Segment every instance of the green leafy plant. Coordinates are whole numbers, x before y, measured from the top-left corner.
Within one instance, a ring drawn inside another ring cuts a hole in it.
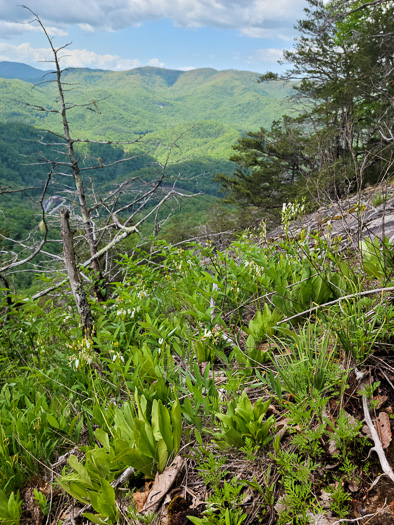
[[[311,512],[314,513],[323,511],[314,494],[312,480],[313,472],[320,468],[320,465],[311,459],[291,450],[283,451],[278,449],[275,456],[271,455],[271,458],[276,461],[278,469],[282,476],[282,480],[285,494],[281,501],[283,508],[279,514],[279,519],[278,523],[285,525],[294,518],[296,518],[296,522],[303,525],[310,523],[307,513]]]
[[[180,388],[187,396],[184,400],[182,407],[182,412],[187,422],[192,424],[202,431],[203,421],[203,417],[213,419],[215,414],[219,407],[219,397],[215,382],[214,375],[210,376],[211,367],[208,363],[203,373],[201,373],[195,361],[191,370],[186,370],[185,382],[187,388]]]
[[[36,489],[34,489],[34,498],[40,509],[43,515],[47,516],[49,512],[49,505],[46,496],[41,492]]]
[[[212,433],[220,446],[230,446],[240,448],[251,442],[262,447],[267,445],[274,437],[270,434],[270,429],[275,423],[275,417],[272,415],[266,418],[267,411],[270,404],[270,399],[264,402],[261,398],[252,405],[245,391],[243,391],[240,397],[236,400],[230,401],[228,405],[226,414],[218,413],[215,415],[221,420],[223,429],[221,433]]]
[[[303,483],[298,483],[290,477],[285,477],[283,482],[285,494],[281,502],[284,507],[283,511],[279,515],[279,524],[286,524],[295,518],[297,523],[301,525],[306,525],[310,523],[310,516],[306,515],[309,513],[313,514],[322,512],[323,510],[321,506],[319,506],[317,499],[313,494],[313,489],[311,481],[306,481]]]
[[[266,303],[262,312],[258,310],[254,318],[250,320],[248,328],[244,329],[248,336],[246,343],[246,348],[247,358],[243,353],[239,352],[236,353],[237,359],[240,363],[246,364],[248,366],[253,366],[257,363],[263,364],[270,360],[271,356],[270,352],[263,351],[259,345],[269,338],[273,336],[276,325],[282,319],[283,315],[276,310],[271,311]]]
[[[329,268],[320,269],[319,261],[302,261],[295,259],[292,263],[292,274],[280,277],[275,279],[275,293],[272,297],[272,301],[279,312],[289,317],[307,310],[315,304],[323,304],[343,294],[348,289],[349,283],[354,278],[348,266],[342,262],[335,261],[333,270]],[[297,317],[292,323],[298,324],[302,321],[302,317]],[[276,273],[280,273],[280,266],[272,271]]]
[[[131,519],[133,524],[134,523],[140,523],[148,525],[155,523],[157,519],[157,513],[151,512],[147,512],[143,514],[139,513],[135,505],[130,505],[132,506],[127,507],[127,517]]]
[[[239,525],[243,523],[247,517],[247,514],[243,512],[242,505],[242,497],[241,493],[243,489],[243,484],[239,483],[237,477],[236,476],[229,482],[224,482],[223,487],[217,486],[208,498],[208,503],[207,508],[203,513],[205,518],[200,518],[188,516],[189,520],[196,525],[206,525],[210,524],[219,525]]]
[[[389,199],[389,195],[381,193],[377,193],[372,200],[372,204],[375,208],[376,207],[384,203],[385,202]]]
[[[261,485],[257,480],[255,476],[253,477],[253,481],[246,480],[242,480],[241,482],[259,493],[263,498],[264,506],[270,509],[274,508],[275,500],[275,482],[270,483],[271,471],[271,465],[269,465],[263,479],[264,479],[264,485]]]
[[[335,353],[335,346],[328,331],[321,336],[319,336],[317,327],[309,324],[300,330],[301,333],[292,335],[294,343],[285,351],[278,345],[279,356],[275,358],[275,362],[278,373],[282,381],[282,389],[290,393],[297,401],[301,401],[308,397],[315,397],[322,394],[327,391],[339,382],[342,374],[334,359]]]
[[[274,375],[272,370],[270,370],[266,373],[264,377],[261,374],[257,369],[256,374],[262,383],[267,385],[272,393],[275,395],[277,400],[280,405],[282,405],[282,385],[279,374]]]
[[[356,441],[360,438],[360,430],[362,426],[362,422],[356,420],[348,414],[342,408],[334,424],[329,418],[324,418],[324,421],[331,427],[332,431],[330,434],[331,439],[333,439],[340,454],[344,459],[349,454],[352,445],[354,446]]]
[[[102,449],[96,446],[87,450],[85,464],[80,463],[74,455],[68,459],[69,466],[75,471],[64,476],[58,481],[60,486],[73,497],[85,504],[90,503],[99,515],[86,515],[90,520],[100,524],[107,523],[115,523],[118,518],[118,511],[115,502],[115,493],[110,483],[130,465],[149,478],[154,478],[156,472],[163,472],[169,457],[177,454],[180,446],[182,420],[179,402],[177,398],[170,410],[163,406],[161,400],[154,399],[150,409],[147,399],[136,391],[134,395],[137,407],[137,415],[129,403],[125,403],[121,409],[115,409],[114,422],[110,430],[113,438],[111,442],[108,433],[99,428],[95,432],[95,437],[102,445]]]
[[[372,353],[374,345],[384,333],[385,327],[379,321],[379,314],[375,312],[366,312],[366,306],[372,304],[367,299],[365,303],[361,300],[353,301],[343,301],[342,309],[345,313],[340,322],[335,329],[340,344],[347,355],[352,357],[358,364],[362,362]]]
[[[349,494],[345,492],[343,485],[339,479],[334,485],[330,486],[325,490],[330,494],[332,499],[330,502],[330,509],[334,515],[341,519],[345,518],[349,515],[350,507],[349,503],[352,499]]]
[[[386,236],[382,243],[376,236],[373,240],[367,239],[360,242],[360,249],[364,269],[367,274],[383,282],[387,282],[393,274],[394,268],[393,248]]]
[[[225,478],[228,473],[228,471],[221,468],[225,465],[227,458],[225,457],[219,457],[209,450],[207,457],[197,462],[197,467],[199,475],[208,487],[209,484],[212,489],[217,489],[220,485],[221,481]]]
[[[4,491],[0,490],[0,523],[7,525],[19,525],[22,513],[22,502],[20,498],[19,493],[15,494],[13,491],[8,498]]]
[[[170,455],[176,455],[179,451],[181,436],[182,421],[180,404],[177,397],[170,410],[166,408],[160,400],[153,400],[151,410],[145,396],[139,396],[135,390],[134,398],[136,402],[138,413],[134,418],[130,418],[131,414],[130,406],[127,406],[129,417],[125,418],[125,412],[120,411],[115,415],[114,440],[114,449],[117,455],[115,459],[123,462],[150,477],[154,477],[156,471],[163,472]],[[108,440],[102,432],[100,440]]]
[[[305,457],[304,455],[294,451],[286,451],[278,450],[275,456],[271,454],[271,458],[277,463],[278,469],[284,478],[290,477],[297,482],[303,484],[309,480],[312,473],[319,468],[319,463],[316,462],[309,457]]]

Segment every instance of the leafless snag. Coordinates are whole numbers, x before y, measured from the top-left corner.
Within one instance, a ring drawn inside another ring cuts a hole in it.
[[[78,312],[81,318],[82,329],[84,337],[91,338],[93,334],[93,319],[89,303],[84,289],[82,283],[76,261],[73,238],[73,234],[70,228],[69,219],[69,211],[66,209],[61,209],[61,217],[62,229],[61,233],[63,240],[64,261],[74,297],[77,305]]]
[[[76,146],[80,144],[121,145],[132,145],[143,141],[141,136],[132,141],[120,142],[74,138],[70,129],[69,112],[78,107],[100,112],[97,99],[86,103],[72,103],[66,100],[66,93],[72,89],[73,84],[61,78],[65,70],[60,65],[64,50],[69,44],[56,48],[40,17],[28,7],[23,6],[33,17],[32,21],[40,26],[49,44],[53,58],[54,71],[46,75],[54,75],[53,79],[45,78],[44,83],[54,82],[57,88],[59,108],[31,105],[35,111],[58,114],[61,119],[62,132],[46,131],[37,142],[51,151],[48,155],[40,153],[34,161],[35,165],[50,166],[48,177],[40,200],[42,240],[31,249],[29,254],[23,258],[9,251],[7,263],[0,271],[9,271],[24,264],[34,264],[33,271],[46,273],[50,269],[59,268],[59,261],[63,261],[61,256],[42,249],[45,243],[63,243],[64,261],[69,280],[82,322],[84,335],[89,336],[93,333],[93,322],[88,300],[83,289],[83,281],[89,282],[93,287],[98,300],[105,300],[105,283],[111,280],[112,267],[111,261],[115,246],[132,234],[139,234],[139,228],[147,220],[154,219],[154,230],[156,235],[166,219],[159,220],[159,211],[170,199],[193,196],[176,191],[174,183],[170,188],[163,186],[170,160],[171,153],[181,135],[170,145],[163,165],[157,162],[158,174],[154,180],[146,180],[140,175],[132,176],[120,183],[104,196],[97,192],[93,175],[88,181],[85,175],[135,159],[136,155],[130,153],[117,160],[105,162],[99,157],[96,162],[86,162]],[[59,217],[61,221],[62,241],[48,238],[48,230],[59,229]],[[63,285],[67,281],[62,281],[34,295],[32,299],[37,299]],[[21,253],[29,249],[28,243],[17,241],[18,248]],[[36,263],[31,262],[39,252],[47,258]],[[50,197],[43,201],[49,187],[51,188]]]

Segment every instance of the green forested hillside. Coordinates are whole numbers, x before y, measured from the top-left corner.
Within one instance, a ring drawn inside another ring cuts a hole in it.
[[[291,84],[285,82],[260,85],[256,73],[207,69],[185,72],[146,67],[123,72],[82,69],[67,71],[63,74],[68,104],[76,106],[68,114],[73,138],[132,142],[138,139],[138,144],[126,144],[122,146],[93,144],[80,146],[78,151],[82,158],[82,166],[96,165],[99,158],[105,165],[130,154],[137,155],[137,159],[111,168],[86,173],[86,181],[91,180],[97,192],[102,195],[111,191],[115,185],[132,176],[140,176],[148,181],[154,179],[160,169],[156,161],[165,162],[171,149],[166,174],[167,185],[177,181],[177,187],[188,192],[219,196],[219,185],[211,179],[219,172],[230,175],[234,165],[229,161],[232,145],[250,129],[270,124],[274,118],[288,110],[285,98],[291,91]],[[1,228],[13,238],[23,238],[39,223],[41,210],[37,203],[49,168],[42,159],[56,160],[59,155],[37,142],[42,137],[48,138],[43,129],[62,134],[62,123],[57,104],[57,85],[53,82],[37,82],[39,70],[20,64],[4,62],[0,65],[0,174],[2,185],[17,189],[35,187],[27,193],[2,194],[0,206],[6,213]],[[186,208],[178,203],[170,210],[171,216],[162,233],[175,240],[177,230],[182,239],[188,230],[191,236],[206,221],[208,209],[215,199],[200,197],[189,201]],[[55,176],[47,190],[47,198],[59,193],[59,176]],[[26,221],[16,220],[15,217],[26,217]],[[183,216],[180,230],[179,216]]]
[[[54,136],[32,126],[16,122],[0,123],[0,234],[6,237],[0,240],[0,247],[6,251],[16,249],[20,253],[24,245],[15,245],[10,239],[28,244],[33,240],[39,241],[42,237],[39,227],[42,218],[41,197],[44,205],[54,196],[65,205],[72,207],[76,198],[70,194],[69,179],[60,173],[69,171],[63,167],[58,169],[59,173],[54,172],[42,198],[47,177],[52,165],[47,159],[62,161],[61,156],[56,151],[59,147],[51,148],[39,142],[50,142],[54,140]],[[175,183],[178,190],[186,194],[195,193],[201,194],[190,200],[174,199],[165,206],[159,216],[161,221],[169,216],[160,234],[169,240],[176,241],[196,235],[206,221],[209,209],[217,200],[219,186],[211,180],[216,171],[231,173],[232,165],[229,161],[211,158],[208,152],[199,158],[184,157],[181,162],[171,161],[167,167],[164,182],[158,198],[162,197]],[[95,197],[108,195],[120,184],[131,178],[141,178],[148,185],[159,177],[162,169],[154,157],[136,145],[132,152],[132,159],[123,163],[111,164],[131,155],[118,145],[90,143],[77,146],[81,170],[100,162],[109,166],[103,169],[82,171],[82,178],[85,185],[88,206],[94,206]],[[36,272],[18,272],[9,281],[13,288],[35,291],[39,286]],[[60,219],[58,210],[48,210],[51,239],[59,239]],[[144,236],[152,235],[154,215],[141,230]],[[48,250],[58,252],[62,249],[56,241]],[[198,131],[195,127],[190,134],[198,141]],[[128,196],[120,197],[120,204],[126,204]],[[220,131],[220,125],[215,124],[216,128]],[[127,210],[121,217],[127,217]],[[39,262],[44,257],[38,257]]]
[[[276,118],[290,109],[285,99],[291,91],[291,84],[286,82],[261,85],[257,83],[258,74],[238,71],[220,71],[205,69],[185,72],[146,67],[123,72],[117,72],[76,69],[65,74],[64,80],[72,85],[72,89],[68,94],[70,103],[83,104],[95,101],[89,112],[85,107],[76,107],[73,113],[72,125],[78,137],[113,140],[134,140],[138,134],[145,134],[148,141],[152,140],[152,148],[156,147],[158,141],[171,142],[178,133],[185,133],[179,143],[183,155],[198,156],[203,154],[222,159],[228,158],[233,142],[248,130],[268,125]],[[46,83],[32,87],[31,83],[16,79],[2,78],[0,82],[0,120],[16,120],[42,128],[61,131],[61,123],[57,114],[38,111],[36,106],[55,109],[56,87],[55,83]]]

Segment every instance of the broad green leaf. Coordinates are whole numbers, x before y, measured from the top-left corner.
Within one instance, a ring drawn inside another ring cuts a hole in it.
[[[200,432],[195,427],[194,431],[197,442],[202,446],[203,444],[202,438]]]
[[[154,468],[154,463],[153,458],[144,455],[140,452],[134,449],[129,449],[119,454],[118,461],[122,461],[125,465],[133,467],[136,471],[141,472],[146,475],[149,479],[153,479],[155,476]]]
[[[95,436],[98,441],[102,444],[104,448],[108,451],[110,450],[110,445],[109,438],[107,433],[101,429],[99,429],[99,428],[95,430]]]
[[[87,513],[83,513],[83,516],[89,520],[90,521],[98,525],[109,525],[108,517],[103,515],[97,514]]]
[[[117,515],[115,500],[115,493],[114,489],[111,485],[106,479],[101,479],[101,493],[99,503],[99,512],[108,515],[111,521],[116,521],[116,513]]]
[[[97,448],[87,452],[85,465],[88,471],[93,482],[95,478],[108,478],[110,473],[111,461],[108,453],[102,448]]]
[[[165,442],[163,438],[162,440],[158,441],[157,444],[157,457],[158,469],[160,473],[163,472],[166,466],[167,461],[168,457],[168,450]]]
[[[241,433],[240,433],[234,429],[231,428],[225,432],[222,436],[223,439],[231,446],[239,448],[245,445],[245,442]]]
[[[87,489],[80,483],[71,482],[66,484],[62,479],[58,479],[58,484],[62,487],[64,491],[71,495],[73,498],[78,500],[85,504],[89,504],[90,501]]]
[[[182,414],[180,404],[177,396],[171,410],[172,427],[173,433],[173,449],[176,454],[178,453],[180,446],[182,431]],[[198,433],[197,429],[196,430]]]
[[[61,428],[60,427],[59,423],[55,417],[51,414],[47,413],[46,415],[48,423],[53,427],[57,429]]]
[[[80,463],[78,461],[77,457],[73,455],[72,454],[68,460],[68,463],[72,469],[73,469],[77,472],[80,477],[82,482],[83,482],[90,488],[94,489],[95,487],[86,468]]]
[[[253,408],[254,417],[255,419],[259,419],[262,415],[265,415],[270,405],[271,401],[271,399],[270,399],[265,402],[261,401],[263,400],[258,400],[255,404]]]
[[[139,419],[135,420],[136,433],[135,440],[136,448],[141,451],[141,453],[152,458],[156,457],[155,456],[155,452],[156,444],[151,426],[146,422]],[[137,431],[138,433],[138,439],[137,436]]]
[[[173,437],[172,432],[170,415],[167,409],[160,400],[156,402],[154,400],[152,408],[152,426],[155,439],[157,441],[164,438],[168,452],[171,453],[173,449]]]
[[[90,500],[90,502],[92,506],[95,511],[101,513],[100,510],[100,506],[101,494],[95,491],[88,491],[88,496]]]
[[[137,405],[138,413],[139,418],[142,419],[147,422],[147,401],[144,395],[139,396],[138,391],[139,390],[135,389],[134,397]]]

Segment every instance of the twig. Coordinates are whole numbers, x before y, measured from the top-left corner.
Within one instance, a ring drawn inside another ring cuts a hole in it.
[[[128,467],[118,478],[111,483],[111,486],[114,488],[118,487],[119,485],[124,484],[134,473],[135,475],[135,469],[132,467]]]
[[[46,525],[49,525],[53,502],[53,470],[51,473],[50,493],[50,498],[48,512],[46,521]]]
[[[377,453],[383,471],[394,483],[394,473],[388,462],[386,457],[379,437],[371,418],[369,411],[368,405],[368,401],[366,396],[364,393],[362,401],[365,421],[370,431],[375,446],[369,452],[375,451]],[[365,390],[365,385],[362,385],[362,390]]]
[[[292,320],[299,317],[313,312],[321,308],[335,304],[343,300],[369,295],[376,293],[385,292],[394,292],[394,287],[388,287],[386,288],[381,288],[359,292],[345,296],[343,296],[337,299],[314,307],[304,311],[282,320],[277,323],[279,325]]]
[[[215,310],[216,304],[213,296],[211,296],[210,301],[211,317],[211,321],[212,323],[215,317]],[[213,283],[212,292],[214,292],[218,290],[219,288],[217,284],[215,283]]]
[[[69,456],[75,453],[78,449],[77,445],[76,447],[75,447],[63,455],[59,457],[57,461],[51,465],[52,470],[53,469],[62,465],[66,463]]]
[[[341,523],[354,523],[365,519],[368,518],[376,516],[388,507],[382,507],[384,508],[378,510],[376,513],[372,514],[367,514],[367,515],[356,518],[350,519],[340,519],[334,522],[332,525],[337,525]]]

